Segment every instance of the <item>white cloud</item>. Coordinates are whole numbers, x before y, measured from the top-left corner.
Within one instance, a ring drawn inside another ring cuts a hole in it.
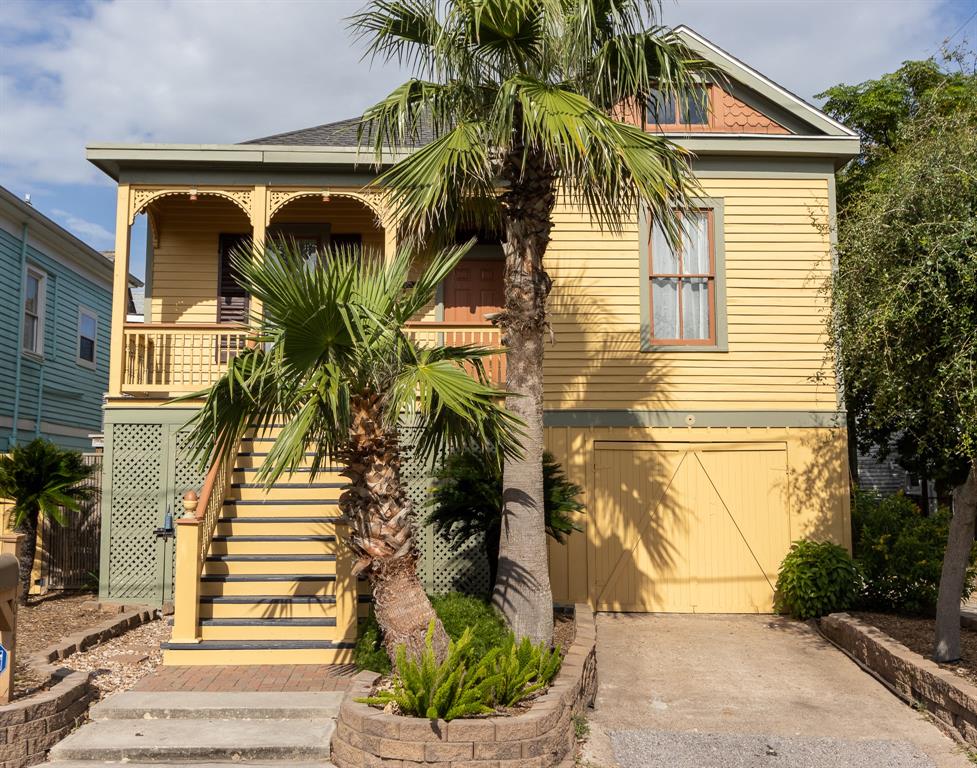
[[[253,0],[115,0],[84,6],[4,0],[0,5],[0,176],[8,186],[105,182],[84,159],[84,144],[96,141],[145,142],[234,142],[356,115],[404,78],[394,67],[381,68],[359,60],[364,48],[352,39],[343,20],[361,6],[360,0],[258,2]],[[666,4],[665,17],[669,23],[685,22],[740,58],[805,98],[838,81],[856,82],[894,68],[904,59],[931,53],[953,25],[949,18],[959,1],[839,2],[816,0],[731,2],[685,0]]]
[[[105,248],[114,245],[114,234],[100,224],[90,221],[64,210],[55,208],[51,212],[52,217],[79,237],[97,248]]]

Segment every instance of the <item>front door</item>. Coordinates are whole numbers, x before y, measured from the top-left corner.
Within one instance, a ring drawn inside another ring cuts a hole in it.
[[[503,305],[503,272],[504,262],[500,260],[487,260],[463,259],[445,280],[444,287],[444,321],[449,324],[488,324],[484,314],[500,312]]]

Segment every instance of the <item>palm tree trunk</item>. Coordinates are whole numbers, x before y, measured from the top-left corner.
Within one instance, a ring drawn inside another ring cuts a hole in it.
[[[954,489],[952,515],[940,579],[935,630],[934,660],[941,662],[951,662],[960,659],[961,646],[960,606],[971,551],[974,545],[975,525],[977,518],[977,463],[970,467],[968,478]]]
[[[351,403],[353,415],[348,447],[339,457],[345,465],[343,473],[350,481],[350,486],[340,497],[339,506],[350,525],[349,545],[357,556],[355,571],[367,575],[371,583],[377,620],[384,635],[384,643],[391,660],[395,663],[397,646],[405,645],[409,657],[416,658],[424,648],[429,626],[434,622],[433,645],[438,657],[442,659],[448,645],[448,637],[430,602],[417,575],[417,553],[413,537],[411,508],[400,474],[400,449],[397,433],[383,426],[382,398],[376,394],[354,399]]]
[[[552,225],[550,217],[555,203],[554,174],[542,156],[531,151],[525,155],[519,145],[510,154],[502,174],[510,184],[503,198],[505,230],[505,307],[499,319],[507,352],[507,390],[506,407],[526,424],[522,457],[506,459],[503,469],[503,509],[497,577],[492,602],[502,612],[517,638],[528,637],[535,643],[551,643],[553,628],[553,605],[549,577],[545,524],[542,461],[544,446],[543,421],[543,353],[546,328],[546,301],[552,284],[542,265]]]
[[[26,606],[36,551],[37,530],[39,519],[39,512],[34,512],[33,514],[27,513],[20,525],[16,527],[15,532],[25,534],[20,546],[19,559],[19,576],[21,588],[19,598],[21,604]]]

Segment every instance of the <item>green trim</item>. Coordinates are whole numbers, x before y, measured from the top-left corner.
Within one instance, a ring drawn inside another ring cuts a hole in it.
[[[841,411],[786,411],[764,410],[750,411],[652,410],[626,409],[622,410],[548,410],[544,412],[544,426],[549,427],[705,427],[734,428],[754,427],[761,428],[811,427],[826,428],[844,428],[846,415]]]
[[[832,159],[795,157],[791,158],[759,157],[741,157],[706,156],[694,158],[692,165],[695,175],[702,178],[768,178],[781,179],[826,178],[835,174],[835,163]]]
[[[199,411],[199,407],[163,407],[159,405],[148,405],[144,406],[122,407],[104,407],[104,425],[121,424],[147,424],[180,425],[185,424]]]
[[[698,155],[713,154],[726,156],[735,155],[750,155],[838,158],[847,160],[860,154],[860,142],[857,137],[837,136],[797,136],[754,134],[699,134],[665,133],[666,138]]]
[[[641,316],[640,333],[640,351],[645,352],[657,352],[661,353],[690,351],[699,352],[728,352],[728,329],[727,322],[724,232],[724,200],[720,198],[694,198],[691,202],[696,206],[713,210],[713,217],[716,275],[715,280],[716,344],[711,346],[695,345],[661,345],[653,343],[651,333],[650,301],[649,238],[647,233],[649,224],[647,211],[643,206],[639,213],[639,295]]]

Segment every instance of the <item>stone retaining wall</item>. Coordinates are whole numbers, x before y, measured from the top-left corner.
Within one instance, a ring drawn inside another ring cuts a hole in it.
[[[942,668],[934,662],[912,651],[880,630],[844,613],[838,613],[822,618],[819,623],[822,634],[862,666],[877,676],[910,705],[923,707],[932,714],[940,727],[953,737],[977,748],[977,687],[965,679]]]
[[[417,766],[441,766],[445,768],[565,768],[573,765],[574,735],[573,715],[592,705],[596,692],[596,629],[593,613],[589,607],[578,603],[575,607],[575,638],[553,683],[546,693],[534,700],[526,713],[509,717],[500,716],[454,720],[449,722],[391,715],[354,700],[369,695],[378,675],[366,672],[356,676],[341,706],[336,731],[332,741],[332,760],[338,768],[413,768]]]
[[[132,608],[121,614],[109,618],[101,624],[66,637],[57,644],[31,656],[27,662],[50,681],[44,690],[0,707],[0,768],[23,768],[44,761],[48,749],[66,736],[86,719],[88,708],[97,697],[97,691],[90,681],[90,673],[75,671],[59,666],[57,662],[83,650],[93,647],[156,617],[156,611],[142,608]]]

